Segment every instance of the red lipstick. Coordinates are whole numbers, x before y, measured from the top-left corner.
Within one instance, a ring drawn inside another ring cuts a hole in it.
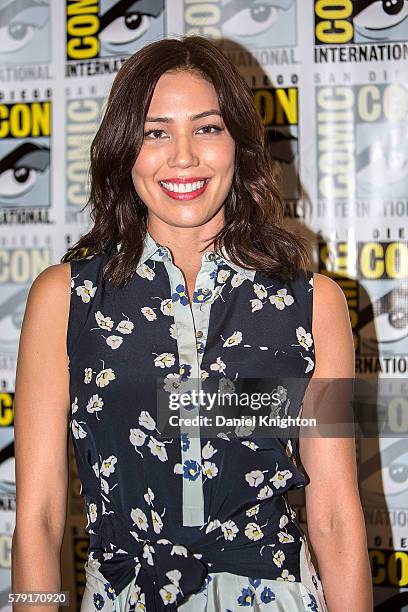
[[[181,201],[190,200],[194,199],[200,196],[205,190],[207,186],[210,179],[207,177],[176,177],[172,178],[166,178],[159,182],[159,184],[164,193],[173,199]],[[199,182],[200,181],[205,181],[203,186],[193,191],[189,192],[185,192],[179,193],[166,188],[162,183],[163,182],[167,183],[182,184]]]

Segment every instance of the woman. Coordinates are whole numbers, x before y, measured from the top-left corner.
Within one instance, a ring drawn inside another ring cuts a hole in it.
[[[212,380],[228,388],[249,377],[352,378],[354,370],[352,337],[345,298],[335,282],[308,270],[304,242],[282,228],[282,204],[264,143],[262,123],[255,109],[250,89],[215,43],[193,36],[152,43],[128,59],[115,78],[103,120],[91,148],[91,229],[64,257],[62,263],[47,268],[32,284],[23,325],[16,388],[17,520],[13,548],[14,591],[36,582],[36,589],[59,589],[59,555],[65,519],[67,472],[65,440],[69,423],[76,454],[90,537],[82,612],[90,610],[235,610],[242,605],[254,610],[371,610],[370,575],[364,525],[355,474],[354,444],[351,439],[304,438],[299,449],[297,438],[251,437],[250,428],[221,427],[211,437],[181,420],[168,436],[161,438],[164,409],[156,411],[158,397]],[[311,562],[307,541],[286,496],[288,489],[305,486],[309,536],[318,560],[320,576]],[[202,415],[194,403],[179,409],[179,417]],[[280,385],[275,388],[282,408],[288,389]],[[35,571],[28,560],[35,557],[39,562]],[[296,466],[300,458],[305,472]]]

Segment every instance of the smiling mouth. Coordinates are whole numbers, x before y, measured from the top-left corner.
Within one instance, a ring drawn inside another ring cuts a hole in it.
[[[164,192],[173,199],[182,200],[189,200],[200,196],[205,190],[210,179],[210,178],[204,179],[189,183],[190,182],[173,182],[159,181],[159,184]]]

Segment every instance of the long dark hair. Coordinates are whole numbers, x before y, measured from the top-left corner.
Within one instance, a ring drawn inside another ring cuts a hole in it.
[[[197,72],[212,83],[217,94],[222,117],[236,147],[234,175],[230,191],[224,202],[224,226],[213,238],[216,252],[222,244],[234,263],[285,279],[291,279],[298,271],[307,269],[308,256],[306,239],[283,228],[284,206],[276,179],[275,166],[266,146],[262,121],[256,109],[251,89],[217,43],[203,37],[190,35],[179,38],[165,39],[149,44],[127,59],[114,79],[100,126],[90,146],[90,194],[85,206],[89,206],[93,226],[62,257],[61,262],[101,252],[109,252],[120,240],[122,248],[109,258],[102,276],[116,286],[126,284],[134,273],[142,253],[143,241],[146,234],[148,209],[135,190],[131,175],[131,170],[142,145],[145,119],[157,81],[167,71],[188,70]]]

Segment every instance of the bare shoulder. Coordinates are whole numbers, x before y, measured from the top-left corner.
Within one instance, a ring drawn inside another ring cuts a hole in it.
[[[313,273],[313,316],[312,331],[315,345],[316,361],[316,367],[314,376],[331,377],[351,377],[354,373],[354,344],[347,301],[344,292],[336,281],[329,277],[319,273]]]
[[[347,305],[343,291],[337,282],[328,276],[315,272],[314,272],[313,276],[314,298],[314,305],[324,304],[328,299],[332,305],[337,303],[337,305],[341,308]]]
[[[54,264],[44,269],[35,279],[31,285],[26,304],[20,339],[20,346],[27,350],[27,346],[33,343],[40,343],[50,349],[54,341],[58,341],[58,346],[65,348],[64,338],[66,334],[70,304],[71,270],[70,262]]]

